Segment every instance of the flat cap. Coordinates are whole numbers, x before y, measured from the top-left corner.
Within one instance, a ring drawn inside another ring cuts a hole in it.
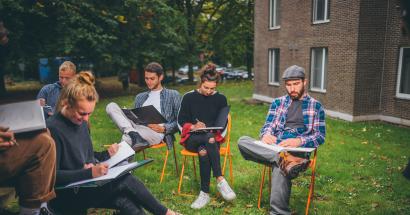
[[[296,65],[291,65],[293,66],[288,67],[285,71],[282,77],[283,80],[287,80],[304,79],[305,77],[305,70],[303,68]]]

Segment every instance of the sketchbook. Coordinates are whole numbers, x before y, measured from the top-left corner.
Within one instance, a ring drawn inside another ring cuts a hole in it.
[[[29,101],[0,105],[0,125],[5,127],[9,127],[11,131],[15,133],[19,133],[33,131],[47,128],[46,127],[45,119],[42,108],[38,100],[32,100],[34,101]]]
[[[69,184],[65,186],[59,187],[56,189],[61,189],[79,187],[96,187],[101,186],[115,179],[120,177],[125,174],[129,173],[132,170],[140,167],[144,165],[153,161],[153,159],[148,159],[142,161],[125,164],[126,165],[117,166],[110,168],[109,169],[107,174],[106,175],[95,178],[80,181]]]
[[[294,148],[288,147],[284,147],[274,144],[267,144],[261,141],[254,141],[254,144],[261,146],[267,149],[277,153],[288,151],[289,152],[311,152],[315,150],[315,148],[308,148],[300,147]]]
[[[230,108],[231,107],[228,106],[224,107],[220,110],[213,126],[204,128],[200,128],[189,131],[192,133],[199,132],[206,132],[216,130],[223,130],[225,127],[227,123],[228,116]]]
[[[130,157],[135,154],[135,151],[124,141],[120,143],[119,144],[119,148],[117,152],[109,159],[105,161],[100,162],[108,164],[109,169],[110,168],[129,158]]]
[[[146,106],[132,109],[122,109],[122,110],[126,117],[132,121],[136,124],[146,125],[149,124],[157,124],[166,123],[167,121],[161,114],[153,105],[148,105],[150,106]]]

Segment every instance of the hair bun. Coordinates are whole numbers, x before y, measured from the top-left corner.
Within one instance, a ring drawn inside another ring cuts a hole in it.
[[[95,78],[91,72],[89,71],[82,71],[78,74],[78,78],[79,82],[89,85],[93,86],[95,83]]]

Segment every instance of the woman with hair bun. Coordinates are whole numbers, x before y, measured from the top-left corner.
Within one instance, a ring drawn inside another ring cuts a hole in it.
[[[200,166],[201,188],[198,198],[191,204],[191,208],[198,209],[205,207],[210,202],[209,187],[211,175],[211,168],[217,183],[217,189],[225,200],[230,201],[236,198],[236,195],[222,175],[220,163],[220,158],[219,149],[220,145],[223,141],[223,137],[219,131],[215,132],[190,132],[193,130],[213,126],[221,110],[227,106],[227,100],[225,96],[216,91],[217,84],[219,83],[220,77],[216,70],[216,65],[209,63],[200,69],[200,81],[198,89],[189,92],[184,95],[181,103],[181,107],[178,116],[178,125],[182,128],[181,143],[188,151],[197,152]]]
[[[91,72],[80,72],[69,84],[65,86],[60,94],[58,112],[47,120],[47,125],[56,144],[57,159],[56,166],[56,186],[62,186],[77,181],[99,177],[107,174],[108,170],[107,164],[96,162],[106,160],[111,156],[116,153],[118,149],[118,145],[114,144],[106,151],[98,153],[94,152],[87,124],[90,116],[94,110],[98,97],[94,84],[95,80]],[[76,189],[67,189],[57,190],[57,198],[51,202],[51,207],[61,213],[66,214],[86,214],[88,208],[110,208],[119,210],[121,214],[144,214],[144,209],[154,214],[163,215],[171,215],[176,213],[162,205],[149,191],[140,180],[130,174],[125,175],[102,186]]]

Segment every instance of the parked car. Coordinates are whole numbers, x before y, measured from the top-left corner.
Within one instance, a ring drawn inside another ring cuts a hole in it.
[[[186,66],[181,67],[178,69],[178,73],[181,74],[185,75],[187,74],[189,70],[188,65],[184,65]],[[198,66],[193,66],[193,71],[194,71],[198,70]]]
[[[226,69],[227,68],[223,67],[217,66],[215,70],[223,77],[224,77],[224,73]]]
[[[248,72],[244,70],[236,69],[227,69],[224,74],[224,77],[229,80],[238,80],[247,79],[248,77]]]

